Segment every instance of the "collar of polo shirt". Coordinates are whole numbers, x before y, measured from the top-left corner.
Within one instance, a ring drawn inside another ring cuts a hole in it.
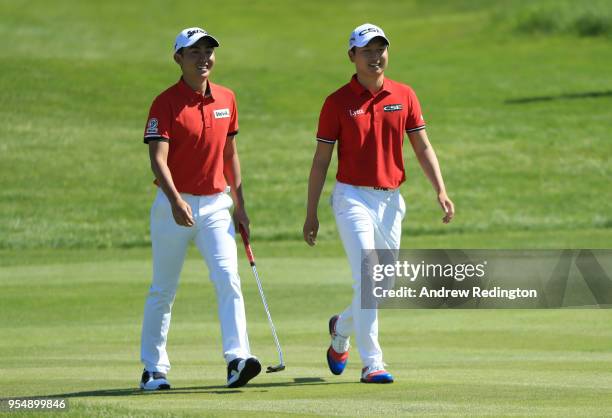
[[[353,91],[359,96],[368,93],[366,94],[372,95],[369,90],[359,83],[357,78],[357,74],[354,74],[350,81],[350,86]],[[377,96],[383,92],[392,93],[392,85],[384,78],[383,84],[380,90],[372,96]]]
[[[213,89],[210,82],[207,82],[207,86],[205,91],[203,95],[198,92],[194,90],[186,83],[182,77],[181,77],[179,81],[179,87],[181,91],[189,97],[192,97],[199,100],[203,97],[206,98],[210,98],[214,100],[213,93]]]

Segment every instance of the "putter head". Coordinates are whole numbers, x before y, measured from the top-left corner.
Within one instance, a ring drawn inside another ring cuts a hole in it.
[[[266,372],[266,373],[270,373],[279,372],[285,369],[285,365],[281,363],[282,364],[280,364],[276,366],[268,366]]]

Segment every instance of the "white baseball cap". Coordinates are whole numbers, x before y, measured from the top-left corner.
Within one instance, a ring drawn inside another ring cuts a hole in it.
[[[350,50],[354,47],[362,47],[368,44],[373,38],[378,37],[382,37],[387,43],[388,46],[390,43],[385,34],[383,30],[379,27],[370,23],[366,23],[359,26],[353,30],[350,36],[349,41],[349,45],[348,49]]]
[[[204,29],[197,27],[191,27],[183,30],[177,35],[174,46],[174,52],[177,52],[179,49],[191,46],[192,45],[202,38],[207,38],[211,40],[214,47],[218,47],[219,43],[214,37],[207,33]]]

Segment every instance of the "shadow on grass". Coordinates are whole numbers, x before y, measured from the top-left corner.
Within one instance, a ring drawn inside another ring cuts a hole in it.
[[[505,100],[503,104],[523,104],[537,102],[560,100],[580,99],[587,98],[597,98],[608,97],[612,96],[612,90],[607,90],[605,91],[599,91],[579,93],[563,94],[558,95],[554,96],[539,96],[510,99]]]
[[[123,389],[111,389],[88,391],[55,394],[39,395],[22,398],[70,398],[93,397],[130,396],[170,395],[176,394],[205,393],[222,395],[231,394],[242,393],[244,390],[234,389],[229,389],[221,385],[209,386],[177,387],[169,390],[164,390],[147,392],[137,388]],[[343,384],[352,384],[356,382],[329,382],[322,378],[294,378],[293,381],[266,383],[252,383],[248,384],[247,388],[266,388],[281,387],[304,386],[330,385]]]

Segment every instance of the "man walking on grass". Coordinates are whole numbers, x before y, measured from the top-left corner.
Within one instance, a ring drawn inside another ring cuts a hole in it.
[[[405,213],[405,203],[398,189],[405,179],[402,145],[406,131],[420,165],[433,186],[438,201],[444,213],[443,222],[449,223],[454,215],[454,205],[447,195],[436,155],[428,139],[419,102],[413,90],[407,85],[385,78],[384,73],[387,66],[389,41],[381,28],[367,23],[356,28],[350,35],[348,50],[349,59],[355,66],[356,73],[348,83],[326,98],[320,115],[317,136],[317,145],[309,178],[307,213],[303,229],[304,240],[314,246],[319,227],[317,208],[334,147],[338,143],[338,170],[331,202],[339,233],[350,263],[353,279],[353,301],[341,314],[332,316],[328,323],[331,342],[326,355],[331,373],[338,375],[344,371],[349,355],[349,337],[354,334],[362,363],[361,383],[392,383],[394,377],[385,370],[381,348],[378,341],[378,309],[361,309],[361,266],[362,250],[384,249],[395,250],[400,249],[401,223]]]
[[[153,101],[144,133],[144,142],[148,144],[152,170],[155,175],[158,191],[150,212],[153,259],[153,279],[145,305],[141,345],[141,359],[144,365],[140,386],[143,390],[158,390],[171,388],[167,376],[170,366],[166,345],[173,304],[188,244],[193,240],[206,263],[216,292],[224,355],[227,366],[227,387],[243,386],[260,372],[261,366],[257,358],[251,355],[247,333],[244,303],[238,274],[234,222],[244,227],[248,233],[249,221],[245,208],[241,182],[240,165],[234,136],[238,133],[238,117],[235,97],[232,91],[209,80],[215,61],[215,48],[219,46],[218,41],[201,28],[193,27],[181,31],[176,38],[174,49],[174,59],[181,69],[182,76],[178,82],[163,92]],[[234,205],[233,220],[228,209]]]

